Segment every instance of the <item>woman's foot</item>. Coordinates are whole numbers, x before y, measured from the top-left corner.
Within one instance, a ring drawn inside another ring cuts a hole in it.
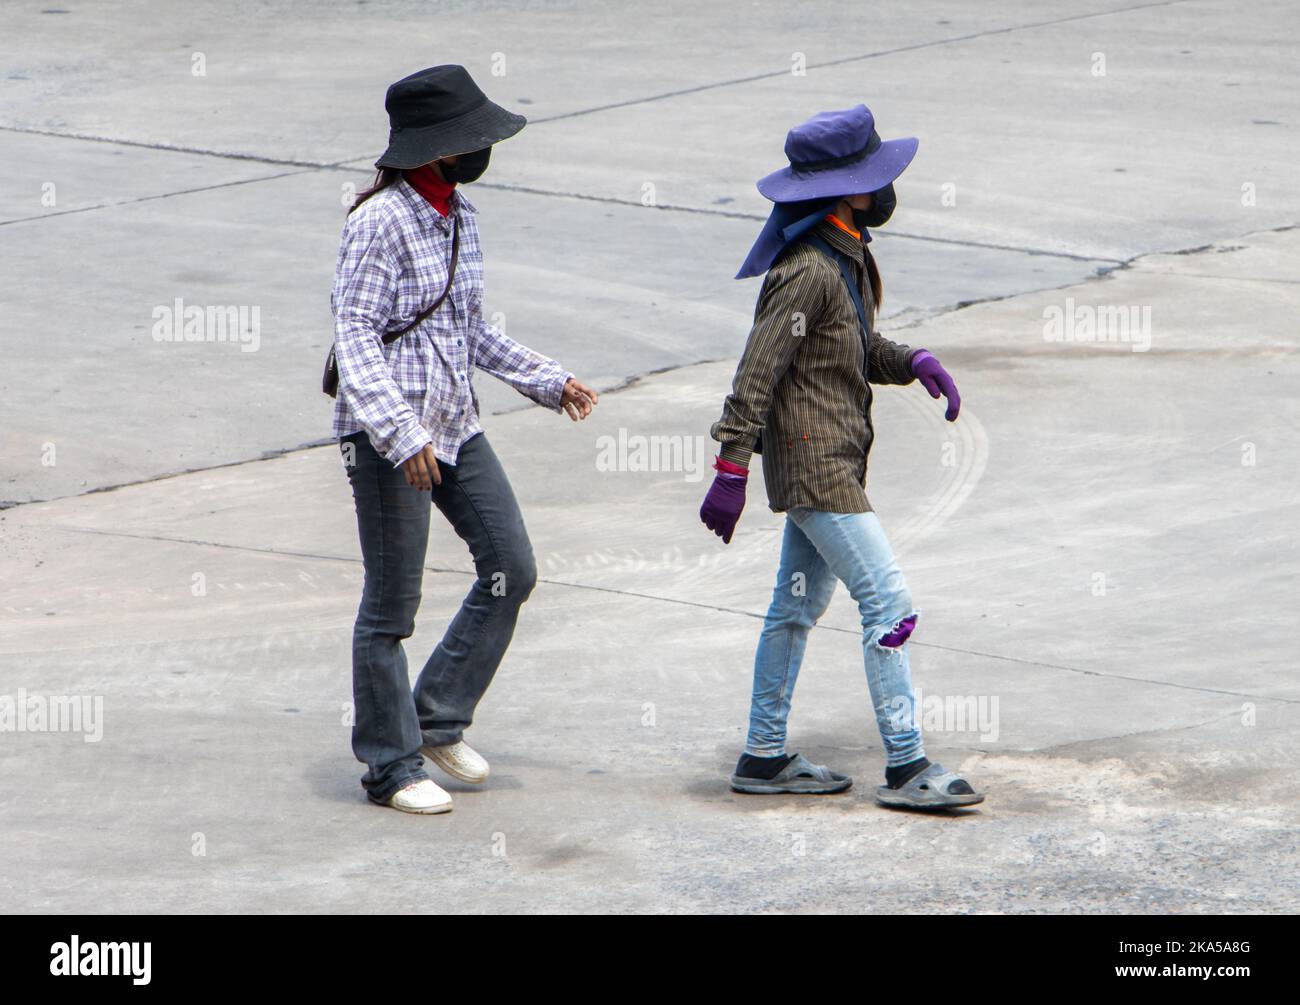
[[[985,794],[975,791],[966,779],[936,763],[925,762],[924,767],[903,781],[878,787],[876,791],[876,801],[887,807],[909,809],[938,809],[971,806],[983,802]]]
[[[423,779],[401,788],[386,801],[381,804],[403,812],[415,814],[437,814],[449,812],[452,808],[452,800],[450,795],[430,779]]]
[[[490,776],[489,762],[462,740],[454,744],[443,746],[424,745],[420,751],[445,772],[458,780],[471,784],[481,784]]]
[[[743,754],[731,779],[731,788],[735,791],[750,794],[830,794],[844,791],[851,787],[852,779],[848,776],[832,771],[824,766],[813,764],[800,754],[772,758],[760,758]],[[764,766],[763,761],[772,762]]]

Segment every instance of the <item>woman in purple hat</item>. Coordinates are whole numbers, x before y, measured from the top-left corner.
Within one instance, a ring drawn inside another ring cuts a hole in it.
[[[906,643],[918,620],[908,588],[864,490],[867,462],[874,435],[871,420],[872,384],[906,385],[918,377],[932,397],[945,396],[947,421],[956,421],[961,403],[954,381],[930,352],[891,342],[873,329],[883,290],[866,231],[887,222],[896,204],[892,182],[906,169],[918,148],[916,138],[881,141],[865,104],[845,111],[823,113],[788,132],[785,149],[790,165],[760,180],[758,190],[777,205],[736,278],[766,274],[755,312],[755,320],[713,437],[722,444],[715,477],[699,513],[706,526],[729,543],[744,505],[750,455],[761,451],[769,507],[787,514],[777,581],[757,649],[748,738],[730,783],[735,791],[754,794],[843,792],[853,779],[785,750],[787,718],[809,631],[827,608],[837,580],[843,582],[861,611],[865,670],[886,757],[885,783],[875,791],[878,802],[896,808],[966,807],[983,801],[967,780],[926,759],[918,726]]]
[[[493,145],[519,132],[526,120],[490,102],[461,65],[424,69],[390,86],[385,100],[392,131],[375,186],[358,196],[343,232],[333,291],[335,341],[324,379],[325,392],[337,395],[333,421],[354,495],[365,579],[353,635],[354,755],[368,767],[361,781],[371,801],[410,813],[433,814],[451,810],[451,797],[427,775],[424,758],[463,783],[481,784],[489,777],[489,763],[462,738],[510,643],[519,611],[536,583],[536,564],[523,520],[506,475],[482,429],[471,377],[475,368],[498,377],[538,404],[583,420],[598,396],[555,361],[512,340],[483,316],[482,254],[474,206],[460,188],[484,174]],[[472,553],[477,575],[463,603],[411,689],[402,641],[411,636],[420,600],[432,506],[436,506]]]

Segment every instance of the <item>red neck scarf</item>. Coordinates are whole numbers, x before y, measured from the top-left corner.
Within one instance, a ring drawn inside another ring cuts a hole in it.
[[[456,185],[440,178],[431,165],[426,164],[418,168],[404,171],[404,178],[444,217],[450,216],[450,199]]]

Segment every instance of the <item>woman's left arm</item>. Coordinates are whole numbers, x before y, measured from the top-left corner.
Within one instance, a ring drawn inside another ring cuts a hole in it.
[[[872,330],[870,341],[870,353],[868,367],[869,381],[874,384],[889,385],[905,385],[911,383],[915,376],[910,365],[911,357],[917,351],[905,344],[898,344]]]
[[[501,379],[537,403],[569,416],[574,421],[585,419],[598,401],[598,393],[575,378],[573,374],[564,370],[558,362],[512,340],[495,326],[484,321],[479,315],[474,359],[477,367]]]
[[[913,349],[909,346],[896,343],[873,332],[870,351],[869,376],[870,383],[904,385],[918,378],[932,398],[944,397],[947,405],[945,417],[948,421],[955,421],[960,411],[961,399],[955,382],[933,354],[924,349]]]
[[[504,334],[498,327],[487,322],[480,314],[477,323],[474,359],[478,368],[502,380],[530,399],[555,411],[561,411],[565,385],[575,375],[564,370],[558,362],[515,341]]]

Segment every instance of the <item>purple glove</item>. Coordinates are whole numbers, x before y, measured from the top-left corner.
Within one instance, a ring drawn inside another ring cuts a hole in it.
[[[950,422],[955,421],[959,413],[961,401],[959,392],[953,380],[937,359],[924,348],[914,354],[910,363],[912,371],[933,398],[938,399],[941,394],[947,399],[948,405],[944,417]]]
[[[708,528],[723,539],[724,543],[730,542],[737,522],[744,508],[748,470],[718,457],[714,466],[718,472],[700,508],[700,518]]]

